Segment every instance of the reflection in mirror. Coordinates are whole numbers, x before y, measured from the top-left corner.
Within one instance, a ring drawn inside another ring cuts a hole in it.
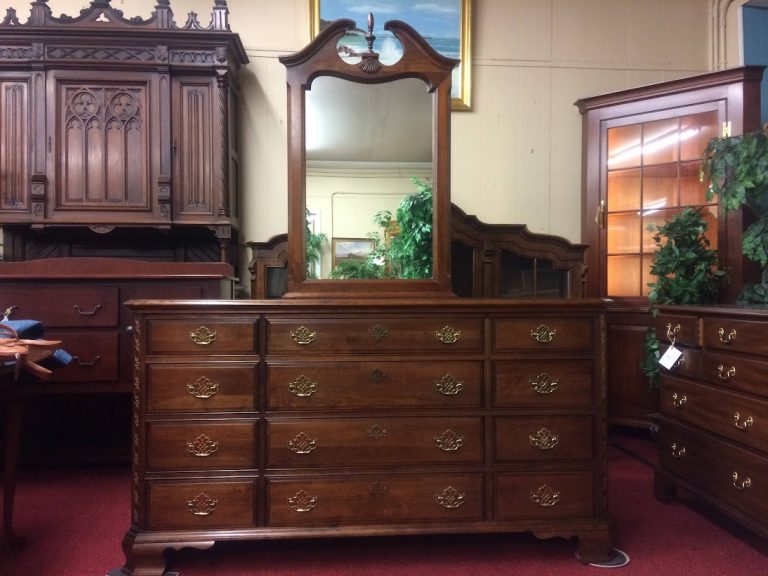
[[[423,279],[432,277],[432,234],[433,222],[432,199],[433,99],[424,81],[414,78],[405,78],[382,84],[362,84],[322,75],[313,81],[305,99],[306,186],[305,190],[307,219],[306,248],[307,277],[345,279],[398,278]]]

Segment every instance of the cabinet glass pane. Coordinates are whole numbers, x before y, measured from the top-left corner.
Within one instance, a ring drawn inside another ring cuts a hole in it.
[[[643,206],[644,210],[656,210],[678,205],[678,164],[666,164],[659,166],[647,167],[643,169],[642,188]]]
[[[679,125],[678,118],[673,118],[643,124],[643,157],[642,161],[643,165],[658,164],[678,161]]]
[[[642,272],[643,276],[641,282],[641,294],[644,296],[648,296],[650,289],[648,284],[655,281],[655,276],[652,275],[650,271],[652,266],[653,254],[644,254],[642,258]]]
[[[642,251],[654,253],[656,249],[656,244],[652,237],[656,234],[656,227],[664,225],[667,220],[676,214],[679,210],[661,210],[657,211],[650,211],[644,214],[643,221],[643,234]],[[653,231],[648,229],[649,225],[653,225]]]
[[[608,145],[607,151],[608,155],[607,160],[608,169],[614,169],[640,166],[641,124],[611,128],[607,130],[607,135]]]
[[[641,218],[639,214],[635,212],[629,213],[609,214],[607,220],[608,227],[607,242],[607,247],[608,253],[614,254],[629,253],[637,253],[641,251],[639,250],[641,235]]]
[[[607,187],[607,205],[609,211],[639,210],[641,205],[641,173],[640,169],[628,169],[624,170],[613,170],[608,172]]]
[[[613,296],[639,296],[641,292],[641,272],[642,260],[640,255],[633,256],[607,256],[607,289],[609,294]]]
[[[719,135],[718,124],[718,119],[716,110],[708,112],[680,117],[680,157],[681,161],[692,160],[700,160],[703,152],[710,140]]]
[[[701,164],[700,160],[684,162],[680,164],[680,206],[697,205],[702,205],[707,203],[705,197],[707,185],[699,179]]]

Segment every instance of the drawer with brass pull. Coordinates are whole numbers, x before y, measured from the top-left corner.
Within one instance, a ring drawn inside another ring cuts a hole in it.
[[[242,319],[244,320],[208,318],[204,321],[162,319],[152,320],[147,323],[147,354],[177,354],[214,355],[218,356],[256,354],[256,319]]]
[[[702,357],[702,377],[708,382],[723,386],[729,389],[739,390],[758,395],[768,398],[768,390],[765,385],[765,379],[768,372],[768,360],[734,354],[729,354],[707,350]]]
[[[118,288],[114,286],[92,285],[67,285],[62,283],[51,285],[19,285],[3,286],[0,298],[3,307],[14,306],[13,318],[43,319],[46,328],[61,327],[108,327],[117,326],[119,305]]]
[[[50,380],[57,382],[103,382],[114,381],[118,374],[118,332],[114,330],[92,331],[83,330],[59,331],[54,329],[46,332],[46,337],[56,340],[61,340],[65,345],[66,349],[73,357],[72,361],[65,367],[55,370]]]
[[[502,407],[528,406],[533,407],[584,407],[591,406],[594,400],[594,363],[590,360],[566,360],[548,359],[546,360],[527,360],[497,361],[493,362],[493,402],[495,406]]]
[[[269,410],[302,410],[404,407],[480,407],[482,400],[483,365],[481,361],[454,361],[434,362],[412,361],[382,361],[375,362],[345,362],[281,363],[273,362],[268,365],[267,406]]]
[[[453,473],[449,474],[368,474],[353,476],[335,476],[280,478],[267,478],[268,526],[322,526],[352,524],[368,524],[380,522],[449,522],[483,520],[483,474]]]
[[[695,378],[700,376],[701,370],[701,351],[698,349],[693,349],[682,346],[676,348],[682,352],[680,356],[670,368],[667,372],[675,375]],[[669,345],[662,342],[659,348],[660,356],[663,356],[669,347]]]
[[[663,375],[660,401],[662,414],[720,435],[730,438],[743,444],[763,451],[768,444],[768,402],[720,388]]]
[[[768,458],[727,441],[718,439],[671,421],[663,420],[659,442],[660,459],[664,468],[674,473],[690,484],[706,491],[718,494],[718,499],[762,522],[768,515]]]
[[[595,341],[595,325],[592,317],[556,317],[543,316],[539,317],[509,318],[496,319],[493,324],[493,351],[510,351],[517,350],[543,352],[562,351],[591,353],[594,349]]]
[[[551,518],[588,517],[596,514],[594,473],[590,471],[528,474],[499,473],[495,475],[494,481],[495,505],[496,515],[499,520],[525,519],[540,520]]]
[[[515,416],[513,417],[495,417],[494,422],[495,448],[494,461],[498,463],[525,461],[588,461],[593,457],[594,435],[594,423],[592,417],[582,416]]]
[[[224,421],[199,420],[180,423],[171,423],[149,422],[147,428],[147,443],[148,447],[147,468],[153,470],[246,469],[256,467],[256,421],[230,420]]]
[[[184,529],[189,530],[223,528],[246,528],[255,526],[256,504],[256,479],[241,479],[230,481],[219,479],[213,479],[205,482],[147,481],[148,521],[148,529],[155,530]]]
[[[754,321],[704,317],[702,321],[702,342],[704,347],[743,352],[754,354],[768,354],[768,332],[765,328],[765,323]]]
[[[328,466],[404,465],[478,463],[483,461],[483,420],[479,417],[415,417],[349,418],[335,417],[331,418],[301,418],[286,420],[270,420],[267,424],[267,467],[271,469]]]
[[[252,411],[256,408],[255,403],[257,376],[257,365],[253,363],[219,363],[151,364],[147,366],[147,413],[182,412]]]
[[[354,353],[389,353],[398,352],[410,354],[427,351],[443,352],[447,354],[458,352],[481,352],[483,348],[483,320],[479,318],[463,318],[457,319],[428,317],[420,318],[416,317],[402,318],[384,316],[380,317],[345,319],[323,318],[287,319],[273,318],[268,321],[268,354],[309,354],[321,352]]]
[[[655,319],[655,326],[656,336],[660,343],[667,345],[671,344],[687,346],[699,346],[699,319],[695,316],[661,313]]]

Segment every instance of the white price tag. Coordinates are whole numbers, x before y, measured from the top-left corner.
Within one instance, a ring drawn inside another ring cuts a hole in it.
[[[673,367],[682,354],[682,351],[676,348],[672,344],[666,351],[659,360],[659,362],[665,369],[669,370]]]

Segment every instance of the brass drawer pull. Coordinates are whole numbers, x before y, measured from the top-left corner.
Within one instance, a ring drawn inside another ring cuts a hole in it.
[[[317,443],[316,439],[312,438],[303,432],[300,432],[293,440],[289,440],[287,444],[290,450],[297,454],[307,454],[313,451],[317,447]]]
[[[202,326],[190,332],[189,337],[193,343],[204,346],[209,345],[215,341],[217,337],[217,333],[215,330],[211,330],[205,326]]]
[[[435,336],[437,340],[445,344],[453,344],[459,341],[462,333],[460,330],[457,330],[447,325],[440,329],[435,332]]]
[[[368,492],[374,497],[381,497],[385,496],[388,492],[388,486],[380,482],[375,482],[368,486]]]
[[[376,324],[370,328],[368,332],[371,337],[378,341],[381,340],[389,335],[388,329],[380,324]]]
[[[205,376],[202,376],[193,382],[187,383],[187,390],[189,394],[199,399],[207,399],[216,395],[219,391],[219,383],[211,380]]]
[[[725,328],[718,328],[718,334],[720,342],[725,343],[732,343],[736,338],[737,334],[736,329],[731,329],[726,335]]]
[[[465,437],[449,429],[447,429],[439,435],[434,436],[434,442],[435,446],[444,451],[456,451],[463,446],[464,438]]]
[[[537,431],[529,435],[529,441],[532,446],[541,450],[550,450],[556,447],[559,443],[559,435],[551,431],[544,427],[542,427]]]
[[[306,327],[302,325],[295,331],[290,331],[290,336],[293,342],[299,345],[307,345],[315,341],[317,333],[316,331],[312,331]]]
[[[367,429],[367,433],[368,437],[377,440],[379,440],[387,436],[388,432],[387,429],[377,424],[374,424]]]
[[[389,379],[389,375],[385,372],[379,369],[374,369],[369,373],[367,378],[370,383],[375,384],[379,384],[388,379]]]
[[[318,383],[301,374],[296,380],[288,383],[288,390],[297,397],[309,397],[317,391],[318,387]]]
[[[529,493],[529,497],[532,502],[542,507],[551,507],[556,505],[560,499],[560,492],[552,488],[545,484],[543,484]]]
[[[79,305],[72,305],[79,315],[84,316],[93,316],[102,308],[102,304],[96,304],[91,311],[85,311],[81,309]]]
[[[671,322],[666,324],[666,335],[670,343],[674,345],[676,338],[681,332],[681,326],[678,322],[673,326]]]
[[[456,489],[451,486],[448,486],[440,493],[435,494],[435,501],[441,506],[447,509],[458,509],[466,500],[465,494]]]
[[[672,456],[675,458],[682,458],[686,453],[686,448],[681,446],[682,447],[678,447],[676,443],[672,443],[670,446]]]
[[[87,368],[94,367],[100,363],[102,358],[100,355],[95,356],[93,360],[89,362],[83,362],[79,356],[73,355],[72,359],[76,361],[78,366]]]
[[[216,452],[218,448],[218,441],[211,440],[207,435],[201,434],[191,442],[187,442],[187,451],[197,457],[206,457],[210,456]]]
[[[301,513],[305,513],[311,511],[316,505],[318,500],[317,496],[311,496],[305,490],[301,490],[293,496],[288,498],[288,506],[295,511]]]
[[[749,416],[743,419],[741,417],[740,413],[736,412],[733,417],[735,427],[741,430],[745,430],[753,426],[754,422],[753,417]]]
[[[555,379],[546,373],[542,372],[533,378],[529,379],[529,382],[531,390],[541,395],[545,395],[553,393],[559,387],[559,381]]]
[[[726,369],[726,367],[722,364],[718,364],[718,378],[724,381],[728,381],[728,380],[736,375],[736,369],[734,365]]]
[[[187,509],[197,516],[206,516],[212,513],[216,508],[219,500],[213,499],[204,493],[201,493],[191,500],[187,501]]]
[[[459,394],[463,389],[463,382],[447,372],[443,377],[433,382],[437,390],[442,394],[448,396]]]
[[[672,394],[672,404],[677,408],[682,408],[687,402],[687,397],[684,395],[680,395],[676,392]]]
[[[745,477],[743,480],[739,480],[739,475],[737,471],[734,471],[732,475],[732,484],[738,491],[743,491],[751,487],[752,482],[750,477]]]
[[[531,330],[530,333],[531,337],[538,342],[543,343],[547,343],[553,341],[557,334],[557,330],[550,327],[544,324],[539,324],[536,328]]]
[[[677,360],[672,367],[673,369],[676,368],[680,368],[684,366],[686,362],[686,358],[684,353],[680,355],[680,356]]]

